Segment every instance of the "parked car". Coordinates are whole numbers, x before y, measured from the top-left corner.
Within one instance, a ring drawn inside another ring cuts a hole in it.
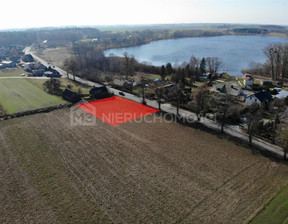
[[[120,94],[118,95],[125,96],[124,92],[123,93],[122,91],[118,93]]]

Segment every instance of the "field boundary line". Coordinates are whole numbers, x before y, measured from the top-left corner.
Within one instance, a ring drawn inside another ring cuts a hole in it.
[[[0,121],[5,120],[27,116],[35,114],[44,113],[50,112],[55,110],[64,108],[73,106],[74,105],[70,103],[68,104],[60,104],[56,106],[47,107],[38,109],[25,111],[12,114],[8,114],[2,115],[0,117]]]

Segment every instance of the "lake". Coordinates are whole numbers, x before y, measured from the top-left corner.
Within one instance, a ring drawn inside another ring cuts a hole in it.
[[[193,55],[200,58],[207,57],[219,57],[224,61],[224,65],[220,70],[227,69],[231,75],[237,76],[238,75],[242,75],[241,70],[247,68],[251,61],[265,63],[266,58],[262,50],[270,44],[279,42],[282,43],[288,43],[288,40],[276,37],[262,36],[216,36],[214,37],[198,37],[174,39],[155,41],[144,45],[133,47],[106,50],[104,55],[109,56],[111,53],[117,56],[123,56],[124,51],[134,55],[139,62],[144,62],[144,61],[157,66],[165,64],[169,62],[173,65],[176,62],[180,64],[185,61],[189,61],[191,56]]]

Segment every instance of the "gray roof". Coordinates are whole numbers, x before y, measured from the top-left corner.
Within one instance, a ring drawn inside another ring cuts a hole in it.
[[[124,80],[114,79],[113,81],[113,85],[119,86],[123,86],[125,83],[128,84],[132,84],[132,83],[126,80]]]
[[[225,85],[226,93],[233,96],[238,96],[240,93],[241,87],[234,86],[232,85],[227,84]]]
[[[220,92],[223,93],[234,96],[238,96],[240,93],[241,87],[230,85],[232,84],[226,84],[218,83],[215,88]]]

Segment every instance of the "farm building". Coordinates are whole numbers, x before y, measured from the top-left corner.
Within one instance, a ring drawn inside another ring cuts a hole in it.
[[[254,103],[260,104],[264,102],[268,103],[269,102],[272,100],[272,96],[270,92],[268,91],[262,91],[258,92],[245,98],[245,105],[247,105],[248,106],[253,104]]]
[[[68,88],[66,88],[62,95],[64,100],[68,101],[72,103],[76,103],[81,100],[81,96],[79,94]]]

